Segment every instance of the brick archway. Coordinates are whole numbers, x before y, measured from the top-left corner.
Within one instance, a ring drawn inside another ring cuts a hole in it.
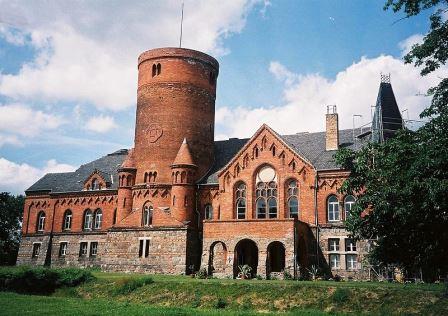
[[[226,266],[227,262],[227,249],[226,244],[220,241],[215,241],[210,247],[209,255],[208,270],[209,274],[223,274],[225,271]]]
[[[253,240],[247,239],[243,239],[238,242],[235,247],[234,256],[234,277],[237,277],[239,272],[239,266],[245,265],[249,265],[252,269],[251,273],[252,277],[257,276],[258,260],[258,248],[256,244]]]
[[[285,268],[285,249],[284,244],[278,241],[274,241],[269,244],[267,248],[266,267],[266,274],[268,275],[272,272],[282,272]]]

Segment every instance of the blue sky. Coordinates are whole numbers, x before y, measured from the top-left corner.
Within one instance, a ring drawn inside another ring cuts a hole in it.
[[[425,98],[416,96],[436,82],[436,76],[421,79],[416,69],[402,62],[402,54],[427,32],[429,12],[394,23],[404,15],[382,10],[383,1],[268,1],[246,0],[214,1],[185,0],[184,47],[202,50],[216,57],[220,63],[216,108],[216,138],[248,137],[263,123],[267,123],[280,133],[323,130],[324,109],[326,104],[338,104],[342,128],[351,128],[353,114],[363,114],[361,124],[370,121],[370,107],[375,101],[381,72],[390,73],[399,104],[413,119],[429,103]],[[66,171],[120,148],[132,148],[135,118],[136,64],[138,54],[147,49],[178,44],[180,0],[141,2],[48,2],[0,1],[0,189],[20,193],[46,172]]]

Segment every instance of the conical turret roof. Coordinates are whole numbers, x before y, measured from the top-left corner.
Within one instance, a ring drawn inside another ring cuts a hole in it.
[[[395,98],[389,76],[382,76],[375,108],[374,117],[372,123],[372,142],[382,142],[394,136],[396,132],[404,127],[404,125],[398,105]]]
[[[133,148],[128,151],[128,154],[126,158],[123,162],[120,167],[120,169],[135,169],[134,151],[134,149]]]
[[[181,165],[185,165],[196,166],[193,159],[193,158],[187,141],[185,137],[181,145],[172,165],[172,166]]]

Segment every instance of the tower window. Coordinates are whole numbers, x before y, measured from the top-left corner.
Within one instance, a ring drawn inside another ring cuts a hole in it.
[[[161,74],[161,64],[159,63],[155,64],[153,64],[152,69],[152,77],[154,77]]]
[[[147,226],[145,227],[152,225],[153,211],[153,206],[148,203],[150,202],[148,202],[144,205],[143,210],[143,226]]]
[[[212,205],[208,204],[205,207],[205,219],[210,220],[213,218],[213,209]]]

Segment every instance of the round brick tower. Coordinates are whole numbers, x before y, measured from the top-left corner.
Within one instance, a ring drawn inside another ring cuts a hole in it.
[[[219,70],[219,64],[214,58],[201,52],[182,48],[161,48],[147,51],[141,54],[138,61],[138,81],[137,104],[135,135],[135,165],[137,169],[136,183],[144,183],[144,172],[157,172],[157,183],[171,183],[171,166],[184,138],[188,139],[190,151],[197,166],[197,179],[204,176],[213,163],[214,145],[214,126],[216,87],[216,81]]]

